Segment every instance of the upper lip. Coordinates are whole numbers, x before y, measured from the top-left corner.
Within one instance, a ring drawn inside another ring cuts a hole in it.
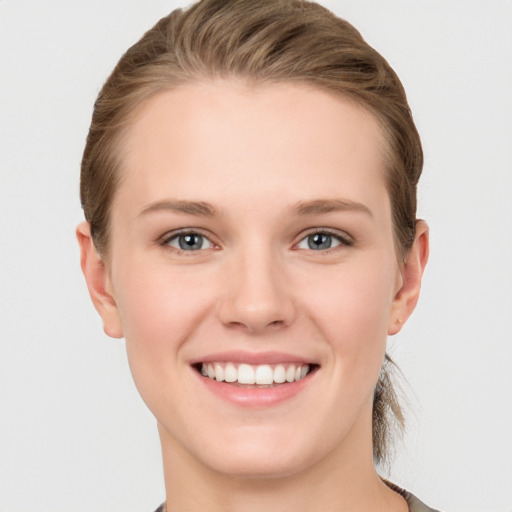
[[[197,358],[191,360],[189,364],[194,365],[201,363],[230,362],[242,364],[243,363],[253,365],[288,363],[303,364],[316,364],[312,359],[285,352],[258,352],[236,351],[221,352],[213,353]]]

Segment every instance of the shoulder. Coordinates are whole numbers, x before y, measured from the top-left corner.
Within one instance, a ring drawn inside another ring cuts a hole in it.
[[[411,493],[392,483],[386,480],[383,480],[390,488],[399,494],[404,498],[407,503],[409,508],[409,512],[439,512],[439,511],[428,506]]]
[[[404,497],[409,507],[409,512],[440,512],[437,510],[431,508],[425,504],[412,494],[404,490]]]
[[[409,512],[439,512],[438,510],[430,508],[426,505],[410,492],[406,491],[395,485],[389,482],[386,482],[387,485],[397,492],[403,496],[407,503],[409,508]],[[165,512],[165,504],[161,504],[154,512]]]

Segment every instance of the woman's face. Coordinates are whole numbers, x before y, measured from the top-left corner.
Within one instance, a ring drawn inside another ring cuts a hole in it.
[[[251,87],[233,80],[185,86],[154,96],[142,109],[124,137],[122,177],[112,208],[110,250],[105,289],[112,295],[113,315],[104,316],[106,332],[125,336],[131,370],[142,397],[157,418],[164,451],[222,473],[253,476],[291,474],[332,457],[351,456],[371,458],[371,414],[373,391],[384,356],[387,335],[397,320],[397,295],[403,282],[393,241],[390,201],[386,190],[381,131],[374,117],[350,101],[305,86],[278,84]]]

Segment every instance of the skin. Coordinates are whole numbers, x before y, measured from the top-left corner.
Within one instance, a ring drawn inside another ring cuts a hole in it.
[[[86,222],[76,229],[82,253],[82,266],[93,301],[103,320],[106,334],[125,338],[131,370],[139,392],[157,419],[163,454],[168,510],[293,511],[320,510],[408,510],[404,500],[382,483],[375,471],[372,455],[371,424],[372,395],[385,352],[387,336],[398,332],[416,305],[428,252],[428,227],[418,221],[415,243],[401,264],[393,240],[390,200],[385,187],[382,131],[373,115],[349,101],[305,86],[285,84],[251,86],[237,81],[218,81],[184,86],[157,95],[144,105],[125,134],[122,179],[112,207],[110,251],[102,260],[95,251]],[[285,352],[315,363],[318,368],[297,395],[270,407],[243,407],[218,397],[205,387],[190,362],[219,351]],[[169,239],[184,227],[205,235],[201,250],[180,251],[177,238]],[[307,242],[314,229],[333,234],[331,249],[311,249]],[[176,200],[208,203],[215,212],[212,216],[193,209],[175,211]]]

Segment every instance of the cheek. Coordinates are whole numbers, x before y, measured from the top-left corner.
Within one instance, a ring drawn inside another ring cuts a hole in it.
[[[201,315],[202,306],[206,303],[210,293],[208,286],[211,276],[198,273],[194,268],[174,266],[160,262],[146,262],[143,255],[119,264],[114,277],[116,301],[119,307],[127,340],[142,341],[157,344],[163,339],[169,341],[172,333],[172,339],[179,339],[186,335],[188,330],[198,315]]]
[[[212,299],[212,279],[193,271],[159,265],[152,266],[128,262],[124,266],[119,266],[115,281],[120,284],[116,289],[116,299],[121,316],[130,366],[135,380],[141,394],[145,394],[142,388],[159,379],[173,378],[176,373],[175,368],[180,361],[181,349],[207,315]]]
[[[367,265],[355,266],[334,272],[330,280],[323,280],[329,287],[311,281],[310,314],[322,331],[325,339],[329,340],[334,357],[339,364],[350,365],[356,368],[366,368],[372,359],[379,368],[384,354],[387,338],[388,320],[392,304],[395,273],[393,262],[377,262]]]

